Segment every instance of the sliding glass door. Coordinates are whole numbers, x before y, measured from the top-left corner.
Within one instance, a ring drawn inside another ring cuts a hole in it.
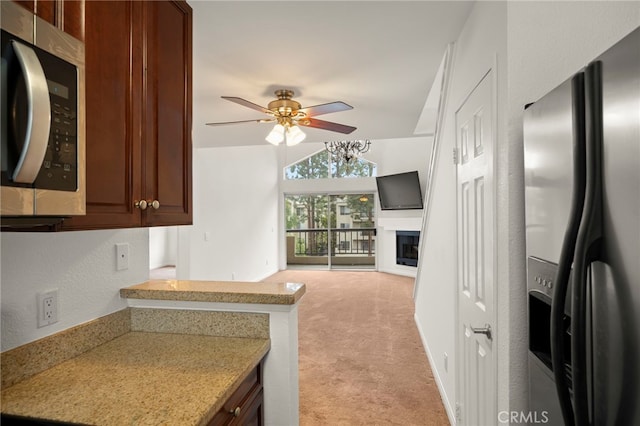
[[[329,196],[332,215],[330,236],[331,250],[330,264],[332,268],[346,268],[350,269],[375,268],[375,214],[373,198],[373,194],[349,194],[347,195],[333,195]]]
[[[297,267],[307,267],[311,268],[321,266],[328,267],[328,232],[327,228],[328,220],[328,197],[324,195],[289,195],[285,197],[287,265]]]
[[[352,194],[326,195],[289,195],[285,197],[287,265],[292,268],[310,268],[375,269],[375,207],[373,194]]]

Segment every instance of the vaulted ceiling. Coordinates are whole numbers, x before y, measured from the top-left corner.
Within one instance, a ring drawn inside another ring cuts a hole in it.
[[[352,110],[322,115],[317,118],[358,127],[349,135],[304,127],[307,142],[353,139],[388,139],[414,136],[415,129],[447,45],[456,40],[474,2],[455,1],[189,1],[194,13],[193,33],[193,142],[195,147],[245,146],[266,144],[264,138],[271,128],[271,124],[249,123],[211,127],[206,122],[260,119],[266,115],[223,99],[220,96],[236,96],[263,106],[275,98],[274,91],[281,88],[294,89],[296,99],[305,107],[339,100],[353,106]]]

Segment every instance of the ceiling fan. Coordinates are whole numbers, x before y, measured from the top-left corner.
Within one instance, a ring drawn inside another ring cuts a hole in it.
[[[251,122],[266,123],[276,123],[273,129],[265,139],[276,146],[286,139],[287,146],[294,145],[302,141],[306,135],[297,126],[304,126],[348,134],[354,131],[356,127],[341,124],[312,118],[319,115],[352,109],[353,107],[341,101],[337,101],[303,108],[300,103],[292,99],[294,91],[286,89],[275,90],[276,100],[270,101],[266,108],[238,97],[222,96],[222,98],[267,114],[269,118],[223,122],[205,123],[212,126]]]

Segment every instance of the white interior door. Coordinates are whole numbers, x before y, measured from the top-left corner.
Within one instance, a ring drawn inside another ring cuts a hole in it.
[[[457,160],[458,282],[458,342],[457,367],[459,391],[457,412],[458,424],[471,425],[492,425],[497,422],[495,403],[496,388],[494,354],[495,346],[494,309],[494,144],[493,73],[489,71],[472,91],[456,113],[457,144]]]

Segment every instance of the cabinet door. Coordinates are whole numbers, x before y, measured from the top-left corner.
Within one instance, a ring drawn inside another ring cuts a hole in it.
[[[60,16],[58,25],[62,30],[79,40],[84,41],[85,39],[85,0],[63,0],[65,1],[58,0],[58,4],[62,5],[58,12]]]
[[[15,2],[47,22],[55,26],[55,0],[12,0]]]
[[[157,200],[160,204],[158,210],[150,207],[143,213],[144,224],[148,226],[192,224],[192,187],[191,121],[192,87],[191,83],[192,67],[192,10],[185,1],[164,1],[162,2],[145,2],[146,52],[145,75],[145,123],[143,140],[144,144],[144,191],[147,201]]]
[[[143,52],[141,26],[143,2],[105,1],[90,1],[85,4],[86,36],[85,44],[86,60],[86,95],[87,215],[66,220],[63,229],[94,229],[136,227],[141,224],[141,211],[135,207],[135,202],[140,199],[142,192],[140,167],[141,163],[142,83],[142,60]]]
[[[265,391],[261,388],[260,390],[251,401],[249,401],[244,410],[242,415],[238,419],[237,424],[245,426],[259,426],[264,425],[264,411],[263,407],[264,399],[263,392]]]
[[[84,41],[84,0],[13,0],[45,21],[59,28],[65,32],[78,39]]]

